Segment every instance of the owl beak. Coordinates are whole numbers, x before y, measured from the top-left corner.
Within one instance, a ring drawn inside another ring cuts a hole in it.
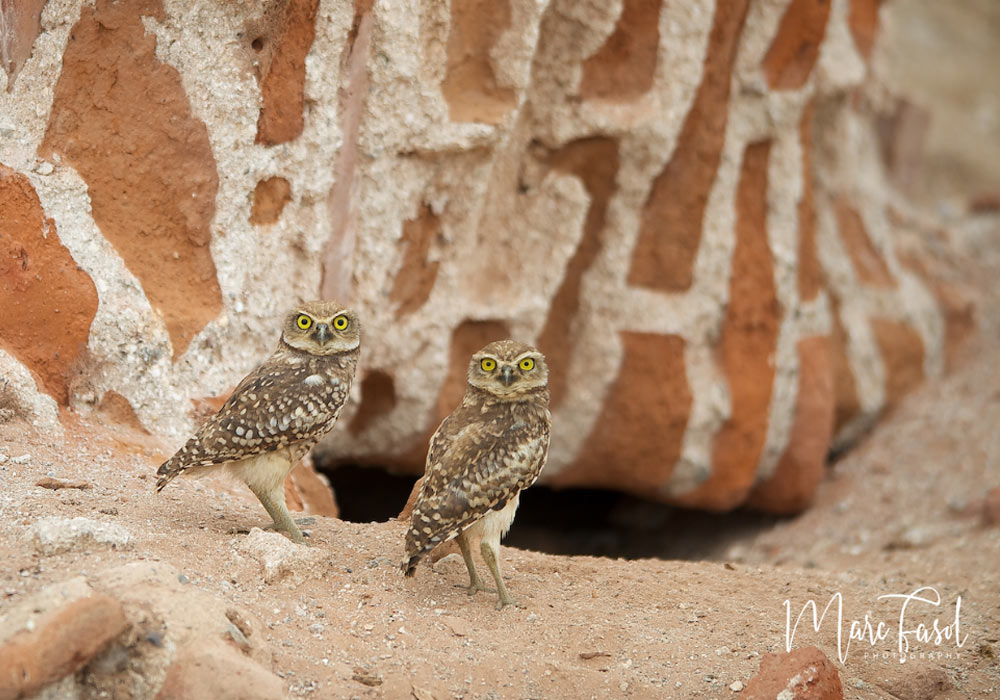
[[[515,379],[514,375],[513,370],[510,366],[505,366],[501,368],[499,376],[499,381],[505,386],[510,386]]]
[[[321,343],[325,343],[332,337],[332,333],[330,331],[329,325],[324,323],[318,324],[313,335],[317,342]]]

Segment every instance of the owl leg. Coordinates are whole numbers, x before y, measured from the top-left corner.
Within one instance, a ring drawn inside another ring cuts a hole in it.
[[[286,532],[293,542],[301,544],[305,542],[303,535],[287,508],[284,496],[284,487],[283,482],[279,487],[269,490],[259,488],[252,484],[248,485],[260,501],[274,522],[274,529]]]
[[[495,592],[494,589],[487,588],[479,576],[473,560],[466,532],[462,531],[456,538],[469,573],[470,577],[470,582],[468,586],[463,586],[456,584],[457,587],[465,588],[470,596],[479,591],[491,592]]]
[[[500,573],[498,552],[499,548],[499,543],[493,543],[484,538],[481,543],[480,547],[481,553],[489,568],[496,582],[499,596],[496,608],[501,611],[506,605],[513,605],[517,607],[524,607],[520,603],[511,597],[507,590]]]

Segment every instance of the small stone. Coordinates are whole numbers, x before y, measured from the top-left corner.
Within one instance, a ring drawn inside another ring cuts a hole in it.
[[[455,617],[442,615],[440,620],[455,636],[462,637],[467,636],[469,632],[469,625],[465,620]]]
[[[739,680],[735,681],[729,686],[730,690],[736,693],[740,692],[744,689],[744,685],[742,681]]]
[[[323,634],[325,627],[322,623],[314,623],[308,627],[308,631],[312,634],[317,635]]]
[[[887,545],[887,549],[914,549],[927,547],[933,543],[940,535],[940,529],[933,525],[928,524],[913,526],[905,529]]]
[[[31,455],[26,453],[18,456],[9,458],[9,462],[13,464],[20,465],[25,465],[29,463],[31,459]]]
[[[245,650],[250,648],[250,642],[239,628],[230,621],[227,624],[226,632],[235,643],[240,647]]]
[[[53,490],[68,489],[90,490],[92,487],[91,483],[84,481],[69,481],[51,477],[45,477],[36,482],[36,486]]]
[[[173,664],[168,669],[162,689],[156,697],[160,700],[197,700],[201,698],[212,698],[216,700],[269,700],[273,698],[285,697],[284,684],[277,676],[245,656],[237,650],[221,640],[199,639],[182,648]]]
[[[253,528],[249,534],[237,543],[236,548],[238,552],[258,561],[262,565],[264,582],[269,584],[285,581],[298,585],[308,579],[322,579],[332,566],[332,553],[319,549],[296,544],[280,533],[266,532],[258,528]]]
[[[759,672],[745,685],[747,698],[773,698],[780,697],[787,700],[841,700],[843,696],[843,688],[836,667],[822,651],[814,646],[800,648],[788,653],[779,653],[767,654],[762,658]]]
[[[352,679],[370,687],[375,687],[381,685],[383,682],[381,675],[376,671],[360,667],[356,667],[353,672]]]
[[[183,585],[189,583],[189,578],[184,574],[178,574],[177,578],[179,582]]]
[[[54,171],[54,165],[47,161],[43,161],[34,167],[34,171],[40,175],[46,176],[51,175]]]
[[[27,535],[41,554],[50,555],[96,546],[108,546],[116,549],[127,548],[132,544],[133,537],[130,532],[120,525],[79,517],[73,518],[47,517],[38,520],[28,528]]]
[[[982,518],[985,525],[990,526],[1000,525],[1000,485],[988,491],[983,502],[982,513]]]
[[[121,604],[113,598],[103,595],[92,595],[77,599],[43,616],[23,631],[7,640],[0,648],[0,696],[17,698],[35,695],[39,690],[75,672],[84,666],[128,627]]]

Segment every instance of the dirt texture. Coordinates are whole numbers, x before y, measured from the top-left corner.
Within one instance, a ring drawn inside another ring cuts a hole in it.
[[[0,425],[0,586],[0,657],[32,675],[0,675],[0,698],[45,688],[43,697],[92,698],[168,697],[479,698],[818,698],[951,700],[992,697],[1000,686],[995,656],[1000,629],[997,495],[1000,491],[1000,393],[998,321],[994,313],[954,374],[913,388],[864,442],[826,471],[806,514],[738,533],[720,550],[707,533],[675,532],[702,553],[690,561],[563,556],[505,547],[501,563],[511,591],[526,607],[495,611],[493,594],[466,595],[464,563],[455,554],[421,566],[412,580],[398,571],[405,522],[353,523],[316,515],[307,546],[294,545],[282,535],[251,528],[266,517],[245,487],[219,477],[179,481],[157,496],[152,475],[171,447],[134,428],[64,413],[65,438],[39,434],[17,418]],[[68,615],[79,625],[96,625],[81,648],[59,621]],[[922,640],[913,630],[936,622],[950,637]],[[988,291],[995,271],[970,269],[968,279]],[[831,610],[814,631],[808,601]],[[41,546],[46,527],[63,534],[57,548]],[[804,365],[815,364],[816,341],[800,348]],[[901,618],[900,598],[924,589]],[[898,651],[902,641],[910,646],[902,664]],[[995,290],[985,292],[988,309],[995,303]],[[993,226],[987,250],[997,250]]]

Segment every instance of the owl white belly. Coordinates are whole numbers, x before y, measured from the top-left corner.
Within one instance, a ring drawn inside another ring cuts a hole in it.
[[[239,461],[228,463],[229,470],[238,478],[242,479],[253,490],[271,491],[283,484],[294,465],[287,449],[284,448],[265,453]]]
[[[520,493],[508,502],[502,509],[489,511],[484,517],[477,521],[466,530],[467,535],[479,538],[483,541],[492,543],[494,546],[498,546],[501,538],[507,534],[514,519],[519,503]]]

